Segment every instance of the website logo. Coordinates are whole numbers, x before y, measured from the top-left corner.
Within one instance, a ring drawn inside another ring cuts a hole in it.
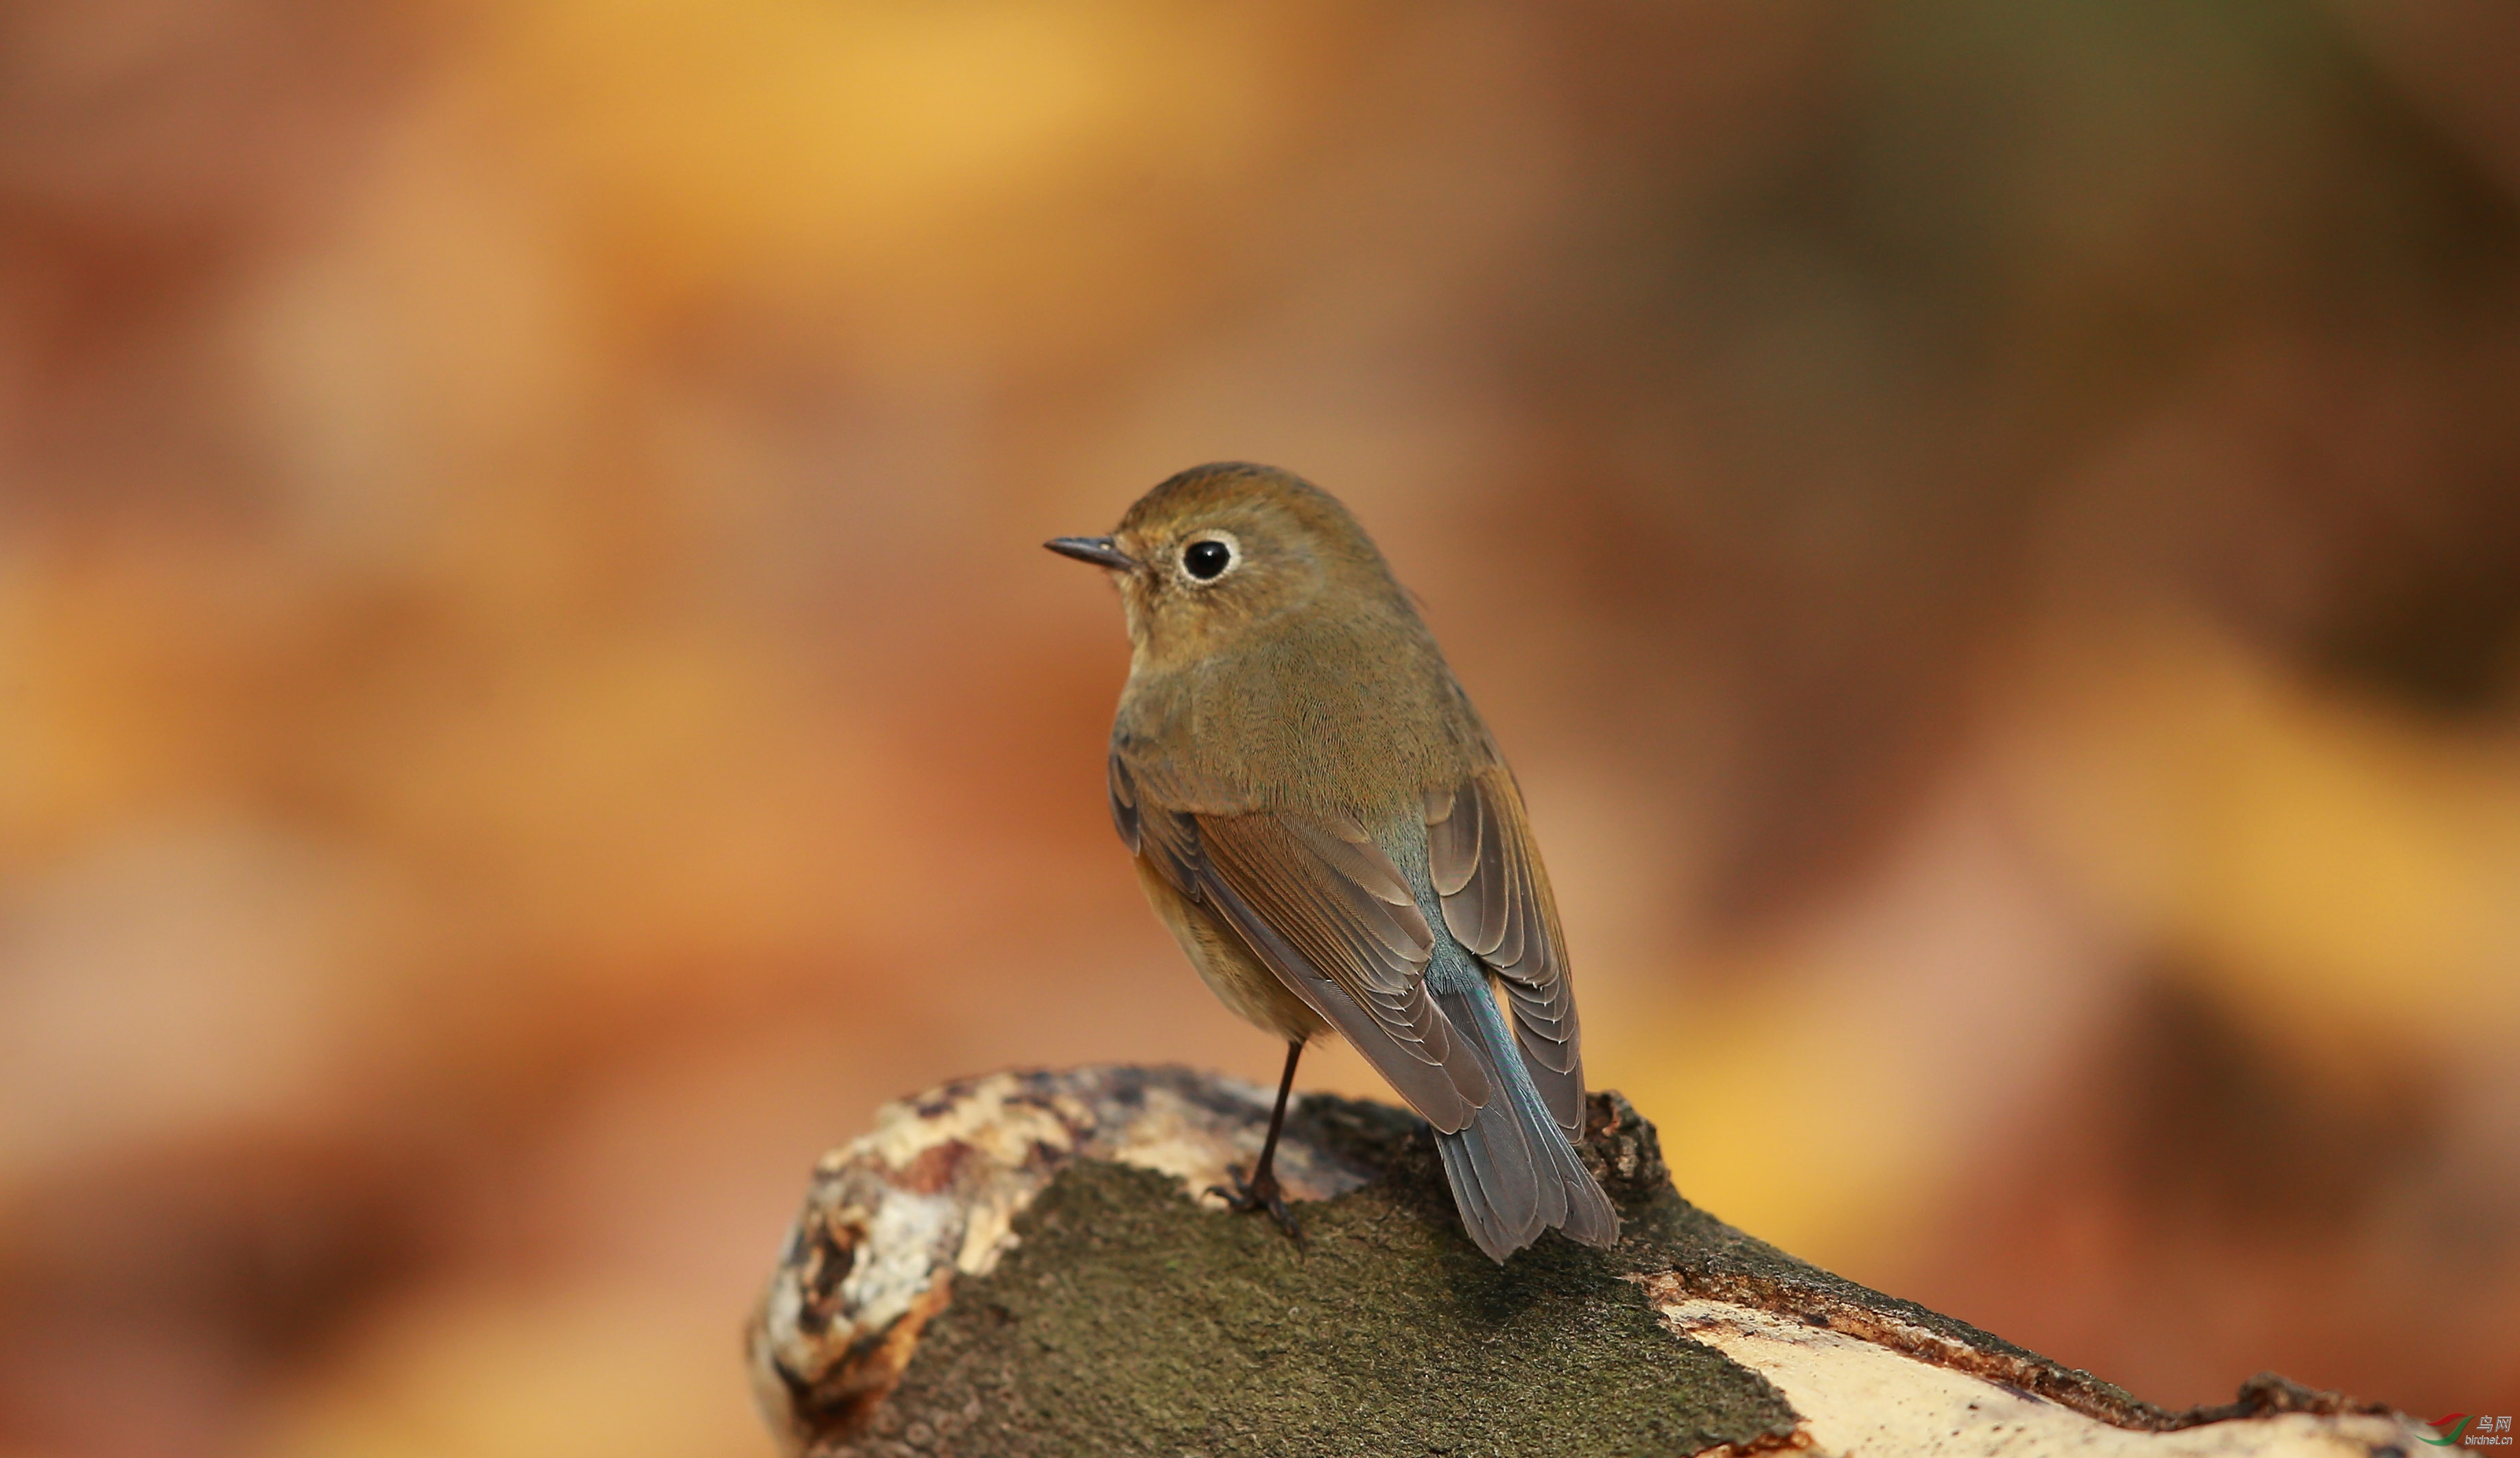
[[[2472,1415],[2453,1413],[2431,1420],[2426,1426],[2446,1435],[2421,1439],[2426,1443],[2437,1446],[2462,1445],[2472,1447],[2511,1446],[2511,1415]]]

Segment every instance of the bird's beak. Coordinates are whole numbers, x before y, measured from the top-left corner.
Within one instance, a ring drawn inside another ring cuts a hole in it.
[[[1059,537],[1043,544],[1053,552],[1081,561],[1118,570],[1133,570],[1139,566],[1138,562],[1116,548],[1112,537]]]

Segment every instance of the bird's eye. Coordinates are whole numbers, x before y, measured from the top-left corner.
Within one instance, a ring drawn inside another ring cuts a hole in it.
[[[1193,577],[1202,581],[1215,579],[1233,564],[1233,549],[1224,541],[1208,537],[1190,543],[1182,555],[1183,568]]]

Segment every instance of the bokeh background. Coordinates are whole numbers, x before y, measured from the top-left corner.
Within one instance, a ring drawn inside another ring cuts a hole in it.
[[[2431,1413],[2520,1405],[2520,10],[2488,0],[1649,3],[700,0],[20,0],[0,10],[0,1455],[758,1455],[736,1336],[814,1159],[897,1093],[1002,1065],[1179,1059],[1265,1078],[1279,1053],[1213,1005],[1144,908],[1102,811],[1102,741],[1126,656],[1111,591],[1039,541],[1107,527],[1139,490],[1196,460],[1267,459],[1341,492],[1378,535],[1517,763],[1565,905],[1595,1073],[1660,1120],[1684,1191],[1758,1234],[2176,1404],[2218,1400],[2262,1367]],[[1375,1089],[1344,1050],[1308,1064],[1314,1086]]]

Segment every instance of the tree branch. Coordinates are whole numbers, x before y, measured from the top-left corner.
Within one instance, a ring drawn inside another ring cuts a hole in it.
[[[1839,1279],[1714,1220],[1672,1191],[1652,1128],[1615,1093],[1593,1096],[1585,1149],[1625,1221],[1617,1250],[1593,1252],[1552,1236],[1499,1269],[1462,1235],[1426,1128],[1402,1110],[1324,1096],[1305,1097],[1291,1116],[1277,1167],[1304,1224],[1302,1244],[1196,1194],[1256,1156],[1269,1109],[1266,1089],[1176,1069],[1104,1068],[983,1076],[887,1107],[870,1135],[825,1158],[747,1337],[756,1395],[789,1455],[1302,1455],[1745,1453],[1788,1448],[1887,1453],[2409,1454],[2424,1431],[2387,1410],[2261,1376],[2228,1407],[2172,1413],[1950,1318]]]

